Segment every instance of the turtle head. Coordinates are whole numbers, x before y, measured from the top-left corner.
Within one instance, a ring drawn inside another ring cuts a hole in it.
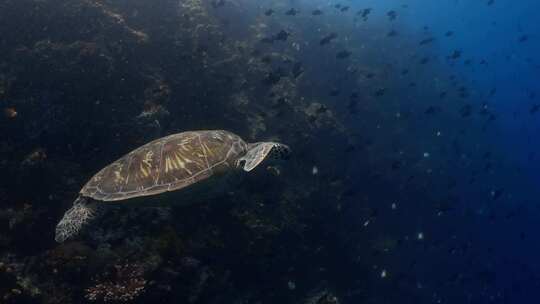
[[[242,157],[238,159],[237,164],[240,167],[249,172],[265,160],[268,160],[273,162],[285,160],[289,159],[291,154],[291,149],[287,145],[275,142],[259,142],[257,143],[249,144],[247,148],[246,154]]]

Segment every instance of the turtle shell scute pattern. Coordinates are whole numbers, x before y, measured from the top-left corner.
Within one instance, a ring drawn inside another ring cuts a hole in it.
[[[233,168],[238,158],[245,153],[247,144],[235,134],[217,129],[216,131],[194,131],[175,134],[155,140],[136,149],[104,168],[91,178],[89,182],[82,188],[81,194],[102,201],[117,201],[137,197],[158,194],[168,191],[179,190],[218,173],[224,172]]]

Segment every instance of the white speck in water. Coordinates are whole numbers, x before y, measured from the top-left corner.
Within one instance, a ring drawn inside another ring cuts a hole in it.
[[[288,284],[287,282],[289,290],[294,290],[296,287],[296,285],[294,281],[288,281]]]
[[[365,227],[369,225],[370,221],[368,220],[366,220],[363,225]]]
[[[313,166],[312,170],[312,174],[315,175],[319,174],[318,173],[318,167],[317,166]]]
[[[439,131],[437,131],[436,135],[437,137],[441,136],[441,132]]]
[[[396,203],[392,203],[391,207],[393,211],[394,210],[397,209],[397,204]]]
[[[424,158],[426,158],[430,157],[430,153],[426,152],[424,152],[423,155]]]
[[[424,235],[423,232],[419,232],[417,236],[418,241],[419,240],[423,240],[424,239]]]
[[[384,268],[381,272],[380,276],[381,278],[385,278],[387,275],[387,273],[385,269]]]

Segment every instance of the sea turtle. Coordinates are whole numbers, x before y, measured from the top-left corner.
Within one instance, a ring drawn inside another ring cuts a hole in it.
[[[60,243],[78,234],[82,227],[95,217],[98,208],[115,203],[127,204],[141,197],[182,189],[183,193],[190,193],[195,187],[199,190],[197,195],[210,193],[219,188],[220,183],[214,182],[227,180],[227,176],[236,176],[239,168],[249,172],[262,162],[265,158],[286,159],[290,153],[289,146],[275,142],[265,142],[247,143],[236,134],[223,130],[201,130],[178,133],[154,140],[132,151],[104,168],[92,177],[83,187],[73,205],[64,215],[56,228],[55,240]]]

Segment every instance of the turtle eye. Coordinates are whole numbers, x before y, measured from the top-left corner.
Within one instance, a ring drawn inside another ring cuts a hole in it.
[[[245,164],[246,164],[246,160],[244,159],[240,159],[236,161],[236,164],[237,168],[244,168]]]

